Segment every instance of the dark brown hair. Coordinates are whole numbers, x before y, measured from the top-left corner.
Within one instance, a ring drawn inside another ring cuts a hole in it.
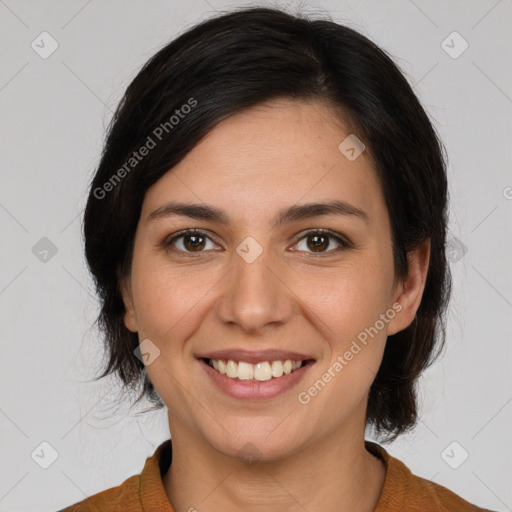
[[[119,286],[120,278],[130,273],[134,237],[144,197],[149,187],[171,169],[220,121],[238,112],[274,98],[326,101],[339,116],[341,111],[371,155],[384,195],[391,222],[395,274],[399,278],[408,274],[407,253],[429,238],[431,243],[430,263],[424,293],[415,318],[408,328],[388,338],[381,366],[370,389],[367,410],[367,423],[383,441],[392,440],[415,425],[417,418],[416,380],[439,354],[445,340],[445,316],[451,281],[445,254],[447,223],[447,181],[443,147],[428,117],[401,71],[383,50],[355,30],[326,19],[310,19],[267,8],[249,8],[235,11],[208,19],[187,31],[160,50],[146,63],[127,89],[111,121],[100,163],[92,181],[84,218],[85,253],[102,304],[98,322],[104,336],[107,355],[106,366],[96,380],[115,372],[127,388],[142,387],[137,402],[145,395],[158,409],[164,405],[149,379],[143,364],[134,352],[138,346],[138,335],[126,329],[123,321],[124,307]],[[156,144],[141,158],[142,147],[151,145],[150,140]]]

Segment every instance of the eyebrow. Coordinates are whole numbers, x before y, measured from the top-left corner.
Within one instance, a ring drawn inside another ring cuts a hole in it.
[[[323,215],[329,215],[352,216],[360,219],[367,223],[369,222],[369,217],[363,210],[349,203],[339,200],[335,200],[330,202],[320,203],[309,203],[296,205],[280,210],[272,221],[271,224],[273,228],[296,221]],[[218,208],[202,204],[191,204],[175,202],[171,202],[162,206],[148,215],[147,220],[148,222],[174,215],[178,215],[200,220],[207,220],[227,225],[231,223],[226,212]]]

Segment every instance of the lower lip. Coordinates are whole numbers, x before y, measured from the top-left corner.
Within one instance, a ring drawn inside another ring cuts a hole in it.
[[[280,377],[271,379],[267,381],[245,381],[231,378],[217,371],[204,361],[200,359],[200,363],[207,374],[218,388],[226,394],[237,399],[252,400],[264,400],[274,398],[290,389],[299,383],[312,365],[313,361],[309,361],[298,369],[288,374],[284,374]]]

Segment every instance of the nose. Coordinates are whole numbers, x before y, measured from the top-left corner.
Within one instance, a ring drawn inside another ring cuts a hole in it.
[[[234,252],[233,257],[232,269],[223,281],[225,287],[220,297],[217,311],[219,318],[223,323],[236,326],[246,333],[261,335],[267,331],[285,323],[293,313],[293,306],[294,296],[290,284],[286,282],[289,275],[284,269],[283,262],[278,262],[273,258],[269,250],[265,250],[253,261],[247,259]]]

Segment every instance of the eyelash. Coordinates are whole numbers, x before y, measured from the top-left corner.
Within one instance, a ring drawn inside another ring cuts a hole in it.
[[[348,241],[338,236],[333,232],[327,229],[314,229],[304,232],[294,245],[295,245],[305,238],[314,235],[327,236],[329,237],[340,245],[340,247],[326,251],[317,253],[313,252],[307,252],[308,257],[319,257],[351,248],[352,248],[352,244]],[[188,235],[192,235],[200,236],[214,242],[210,236],[206,232],[199,229],[185,229],[166,238],[162,244],[164,248],[195,257],[199,256],[207,251],[199,251],[195,253],[194,252],[184,251],[180,249],[176,249],[173,245],[175,241]]]

